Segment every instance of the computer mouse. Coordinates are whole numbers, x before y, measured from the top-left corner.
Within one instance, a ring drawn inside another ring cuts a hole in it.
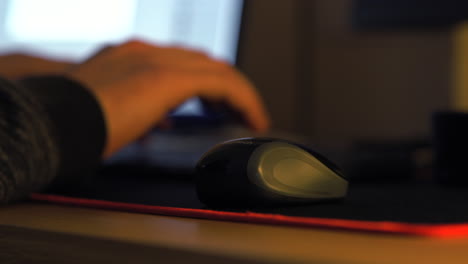
[[[345,197],[348,187],[348,182],[338,167],[320,154],[296,143],[287,140],[267,138],[243,138],[228,141],[218,144],[204,154],[196,165],[196,189],[199,200],[209,207],[226,207],[273,206],[291,204],[300,204],[331,200],[338,200]]]

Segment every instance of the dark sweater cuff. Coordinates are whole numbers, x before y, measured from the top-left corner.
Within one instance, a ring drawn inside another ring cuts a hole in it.
[[[106,129],[104,116],[101,108],[95,96],[86,88],[77,82],[73,80],[60,76],[43,76],[39,77],[31,77],[23,79],[19,81],[20,85],[36,98],[44,108],[51,122],[59,151],[59,156],[60,162],[58,174],[50,188],[62,188],[65,186],[73,186],[85,182],[87,178],[94,174],[101,161],[102,155],[106,140]]]

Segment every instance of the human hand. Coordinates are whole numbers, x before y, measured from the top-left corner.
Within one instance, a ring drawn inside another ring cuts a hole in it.
[[[95,94],[103,109],[108,128],[108,140],[103,154],[106,158],[123,146],[138,138],[153,126],[163,121],[169,111],[174,109],[188,99],[195,96],[214,102],[225,102],[244,117],[247,124],[255,131],[264,132],[269,128],[269,119],[260,97],[245,76],[226,63],[211,58],[200,52],[171,47],[158,47],[139,41],[130,41],[121,45],[104,49],[83,63],[73,68],[68,72],[69,76],[89,87]]]
[[[25,54],[15,53],[0,56],[0,76],[12,80],[34,75],[61,74],[67,71],[70,67],[74,65],[73,63],[65,61],[61,61],[43,58]]]

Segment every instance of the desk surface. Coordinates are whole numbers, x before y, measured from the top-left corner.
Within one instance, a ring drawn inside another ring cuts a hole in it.
[[[241,260],[246,263],[417,263],[466,263],[468,259],[468,239],[444,239],[424,238],[407,236],[330,230],[307,229],[214,221],[140,214],[33,203],[21,203],[0,208],[0,246],[10,244],[6,253],[2,254],[0,249],[0,259],[17,254],[24,256],[28,254],[39,254],[42,261],[53,255],[51,248],[67,244],[68,248],[77,255],[77,251],[88,246],[96,250],[87,257],[98,254],[100,259],[105,259],[105,244],[118,243],[111,251],[113,256],[124,261],[127,249],[137,255],[142,262],[158,259],[162,259],[173,263],[178,261],[196,263],[211,260],[215,263],[221,260],[226,263]],[[42,240],[54,240],[56,244],[47,244],[48,248],[31,252],[30,247],[38,246]],[[73,238],[80,238],[76,248],[72,248]],[[137,247],[145,248],[146,254],[138,253]],[[27,250],[17,249],[26,241]],[[54,260],[58,264],[58,259],[50,258]]]

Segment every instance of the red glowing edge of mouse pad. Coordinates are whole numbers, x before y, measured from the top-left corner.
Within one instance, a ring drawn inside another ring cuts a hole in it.
[[[214,220],[263,224],[288,226],[318,228],[339,229],[346,230],[402,234],[444,238],[453,237],[468,237],[468,224],[415,224],[384,221],[372,221],[350,220],[325,218],[286,216],[286,215],[245,212],[231,212],[210,210],[146,205],[79,198],[37,193],[34,193],[29,196],[32,200],[52,203],[57,204],[78,206],[132,212],[161,215],[193,218]]]

